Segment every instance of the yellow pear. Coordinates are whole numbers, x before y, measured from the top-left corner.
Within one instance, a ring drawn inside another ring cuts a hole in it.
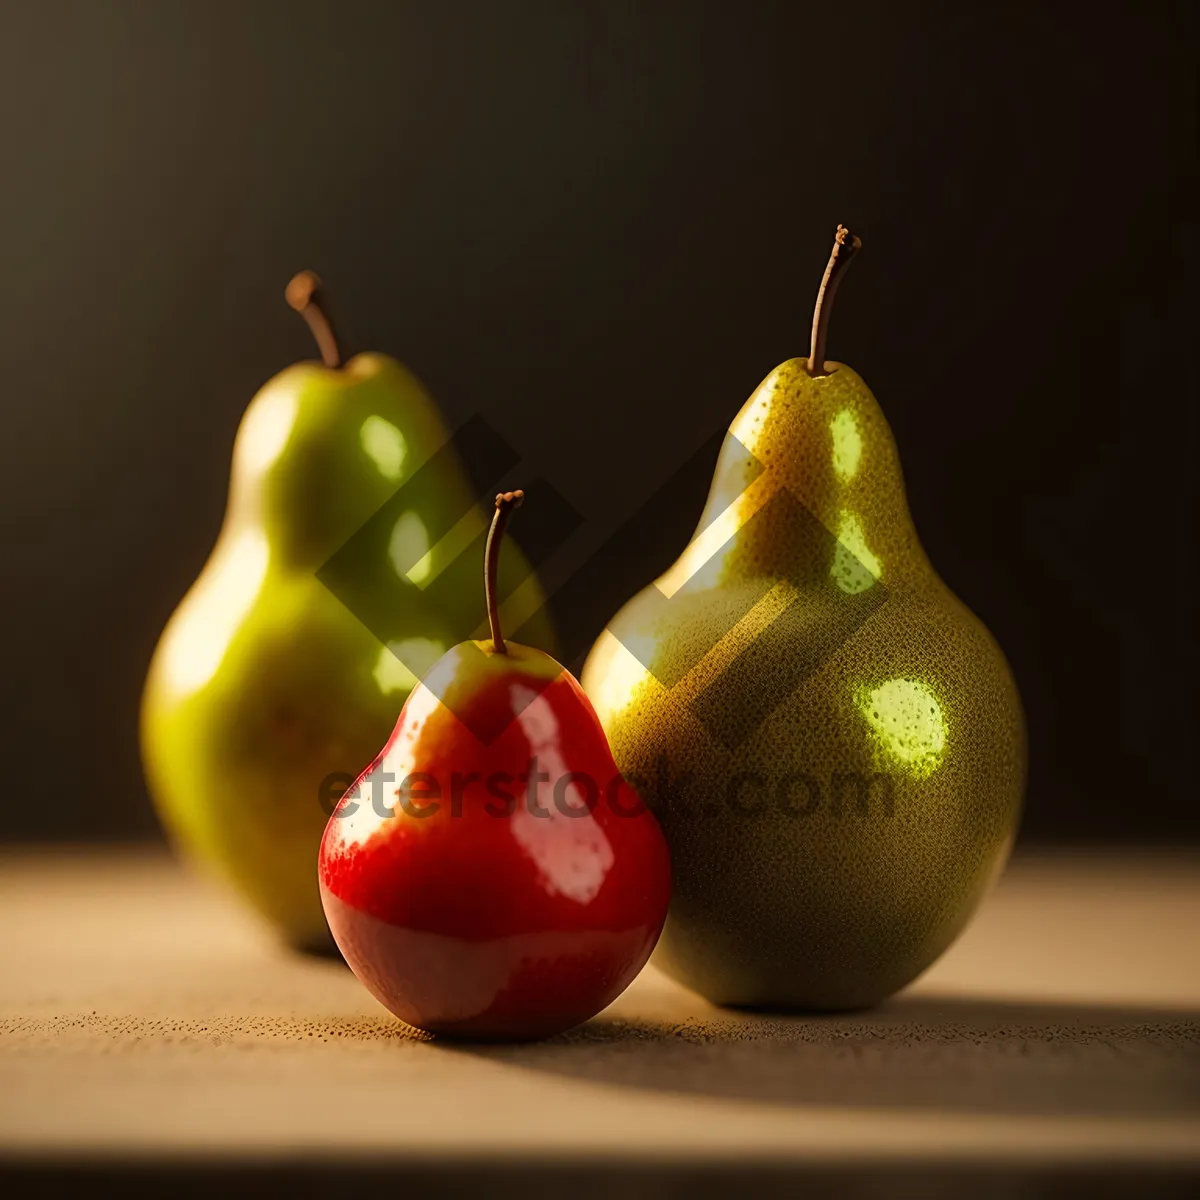
[[[1020,700],[1004,656],[987,630],[941,580],[922,547],[909,514],[895,441],[876,399],[853,369],[824,359],[832,296],[859,241],[840,226],[817,300],[810,356],[787,361],[769,374],[732,421],[698,531],[671,570],[623,606],[596,643],[581,674],[620,766],[658,815],[672,853],[674,897],[656,959],[668,973],[718,1004],[831,1011],[872,1005],[910,982],[951,944],[1002,867],[1014,837],[1024,790],[1026,752]]]

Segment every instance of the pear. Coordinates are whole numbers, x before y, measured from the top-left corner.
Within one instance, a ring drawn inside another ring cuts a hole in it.
[[[524,492],[499,493],[485,557],[485,585],[491,637],[457,644],[425,676],[409,698],[390,738],[331,816],[321,847],[318,869],[328,922],[347,963],[376,998],[408,1024],[436,1034],[472,1038],[504,1039],[548,1036],[588,1019],[616,999],[648,959],[665,919],[670,892],[668,852],[656,820],[620,777],[589,701],[572,675],[552,657],[504,638],[496,602],[497,567],[504,530]]]
[[[445,582],[477,575],[488,527],[438,411],[418,380],[396,360],[377,353],[360,354],[342,365],[336,337],[318,298],[316,276],[302,272],[288,287],[288,301],[307,319],[324,360],[294,364],[268,382],[251,401],[236,436],[227,512],[209,561],[165,628],[150,665],[141,708],[141,750],[150,791],[167,831],[186,853],[219,872],[290,944],[315,951],[331,947],[314,870],[322,834],[334,803],[388,735],[419,676],[483,619],[476,597]],[[501,582],[514,625],[533,614],[530,638],[552,643],[536,581],[514,547]]]
[[[940,579],[919,541],[908,510],[896,444],[881,409],[861,377],[824,355],[833,294],[859,242],[840,225],[817,300],[810,356],[782,363],[761,383],[731,424],[697,533],[671,570],[622,607],[593,648],[581,674],[623,773],[658,815],[673,858],[671,911],[655,959],[669,975],[719,1004],[782,1009],[844,1010],[872,1006],[913,980],[951,944],[1007,860],[1022,804],[1026,759],[1024,725],[1018,693],[1003,654],[984,626]]]

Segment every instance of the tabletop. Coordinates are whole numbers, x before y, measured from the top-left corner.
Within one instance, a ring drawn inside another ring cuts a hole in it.
[[[0,1180],[31,1182],[58,1173],[135,1175],[153,1191],[166,1175],[228,1182],[252,1172],[319,1187],[323,1172],[400,1173],[410,1179],[524,1191],[534,1174],[583,1194],[610,1184],[638,1194],[757,1179],[760,1193],[805,1179],[888,1184],[942,1180],[950,1191],[974,1177],[1075,1181],[1084,1195],[1113,1180],[1153,1179],[1169,1189],[1200,1175],[1200,858],[1177,854],[1019,854],[960,941],[918,983],[875,1011],[835,1017],[754,1015],[717,1009],[649,967],[618,1001],[580,1029],[534,1045],[458,1045],[416,1034],[387,1014],[339,962],[300,957],[281,948],[222,890],[153,848],[115,850],[5,851],[0,857]]]

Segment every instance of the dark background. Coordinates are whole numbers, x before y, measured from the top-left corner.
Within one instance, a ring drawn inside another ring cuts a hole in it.
[[[1007,649],[1028,709],[1032,756],[1026,838],[1179,839],[1200,834],[1190,748],[1197,725],[1195,376],[1181,295],[1196,265],[1196,24],[1189,5],[966,5],[649,2],[437,3],[29,2],[0,5],[2,470],[8,837],[125,837],[156,829],[138,766],[135,715],[142,677],[161,626],[204,562],[221,520],[233,432],[256,387],[313,346],[281,296],[287,277],[304,265],[323,272],[349,350],[377,348],[399,355],[423,378],[455,424],[481,411],[589,520],[557,565],[563,575],[717,428],[779,360],[806,353],[812,299],[837,220],[861,232],[866,246],[840,295],[829,355],[854,365],[877,393],[899,440],[914,516],[934,564]],[[670,561],[690,535],[706,486],[697,476],[694,497],[645,527],[641,557],[627,561],[595,603],[597,624]]]

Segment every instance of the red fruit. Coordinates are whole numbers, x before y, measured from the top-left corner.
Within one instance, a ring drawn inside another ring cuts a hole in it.
[[[579,684],[560,664],[538,650],[503,642],[493,603],[496,557],[504,521],[521,493],[499,496],[487,558],[492,641],[462,643],[447,652],[412,693],[383,752],[343,798],[325,830],[318,863],[321,895],[330,928],[350,967],[373,995],[405,1022],[430,1032],[476,1038],[544,1037],[589,1019],[619,995],[645,964],[662,929],[669,899],[669,856],[658,823],[620,776],[597,718]]]

